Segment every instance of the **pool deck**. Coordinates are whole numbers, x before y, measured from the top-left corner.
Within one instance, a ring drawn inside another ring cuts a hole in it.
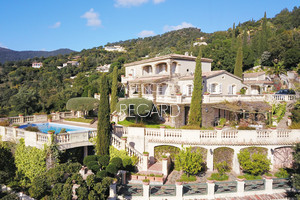
[[[96,121],[92,124],[85,123],[79,122],[70,122],[63,120],[56,120],[51,122],[55,123],[68,125],[79,126],[89,128],[93,128],[97,129],[97,125],[98,121]]]

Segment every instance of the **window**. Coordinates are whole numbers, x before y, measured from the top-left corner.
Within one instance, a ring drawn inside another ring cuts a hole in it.
[[[212,83],[214,84],[210,84],[208,88],[210,93],[215,94],[221,94],[222,92],[222,84],[216,83]]]
[[[218,84],[214,83],[212,84],[211,85],[211,93],[217,93],[217,90]]]
[[[158,88],[158,94],[161,95],[163,94],[162,88],[163,89],[162,85],[159,85]]]

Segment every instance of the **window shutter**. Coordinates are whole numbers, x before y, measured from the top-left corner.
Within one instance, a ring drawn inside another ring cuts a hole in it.
[[[230,84],[229,87],[228,94],[233,94],[232,90],[232,86]]]
[[[219,92],[221,95],[222,91],[222,84],[219,84]]]
[[[208,84],[207,91],[210,92],[211,92],[211,84]]]

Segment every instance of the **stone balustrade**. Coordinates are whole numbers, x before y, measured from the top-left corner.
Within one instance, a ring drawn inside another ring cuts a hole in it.
[[[12,124],[18,124],[31,123],[42,122],[46,122],[47,120],[47,115],[36,115],[24,116],[20,115],[16,117],[1,118],[0,121],[3,120],[7,120]]]

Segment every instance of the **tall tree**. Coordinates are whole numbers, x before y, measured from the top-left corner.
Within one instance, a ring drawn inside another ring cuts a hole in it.
[[[199,54],[196,60],[196,65],[194,77],[194,83],[193,81],[194,88],[193,90],[191,104],[189,118],[189,124],[201,127],[202,119],[202,88],[203,90],[202,81],[202,66],[201,62],[202,54],[201,48],[200,46]]]
[[[97,133],[96,154],[99,155],[109,155],[110,135],[111,128],[110,127],[110,109],[109,100],[108,87],[108,83],[105,75],[104,74],[101,78],[100,93],[100,101],[98,113],[98,122]]]
[[[242,66],[243,68],[243,52],[242,47],[239,41],[239,47],[237,53],[235,65],[234,71],[234,75],[235,75],[242,78],[243,71]]]
[[[231,37],[232,37],[231,42],[231,50],[234,50],[235,48],[236,37],[236,33],[235,22],[233,25]]]
[[[116,109],[116,105],[118,101],[117,91],[118,87],[118,68],[116,67],[114,67],[113,72],[112,88],[111,89],[111,101],[110,108],[111,112],[114,112]]]
[[[260,54],[264,53],[263,52],[268,50],[268,42],[267,44],[268,36],[268,31],[267,24],[266,11],[264,14],[264,18],[262,20],[262,29],[260,35],[260,46],[259,51],[260,49]]]

